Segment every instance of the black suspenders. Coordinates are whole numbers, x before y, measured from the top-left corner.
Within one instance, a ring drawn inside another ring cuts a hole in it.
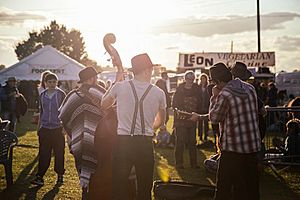
[[[132,90],[135,100],[135,104],[133,117],[132,122],[130,135],[133,136],[134,134],[134,133],[136,122],[138,110],[139,108],[140,112],[141,124],[142,132],[143,136],[145,133],[145,123],[144,119],[143,104],[143,100],[144,100],[146,96],[149,92],[152,87],[152,85],[151,83],[145,91],[140,100],[138,98],[136,90],[134,85],[132,81],[129,81],[130,87],[131,85]]]

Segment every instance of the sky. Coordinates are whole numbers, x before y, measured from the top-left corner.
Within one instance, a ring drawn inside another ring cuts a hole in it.
[[[174,69],[178,66],[179,52],[230,52],[232,43],[233,52],[257,52],[256,0],[150,0],[53,0],[49,1],[43,0],[0,0],[0,63],[9,66],[18,62],[14,49],[17,43],[28,38],[28,32],[34,30],[38,31],[49,25],[51,21],[55,20],[60,24],[64,24],[69,29],[77,29],[82,33],[86,46],[86,50],[90,58],[97,61],[102,66],[108,66],[107,55],[104,55],[105,50],[102,44],[102,38],[107,33],[112,32],[116,35],[117,41],[114,46],[119,52],[125,67],[130,67],[130,59],[137,54],[147,52],[155,64],[160,64],[169,69]],[[277,72],[282,70],[289,71],[300,69],[300,0],[260,0],[261,30],[261,51],[275,51],[276,65],[270,71]]]

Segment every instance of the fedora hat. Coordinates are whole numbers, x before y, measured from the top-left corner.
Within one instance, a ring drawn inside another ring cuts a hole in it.
[[[224,63],[220,62],[213,65],[209,70],[210,78],[210,82],[211,80],[216,81],[216,80],[218,81],[227,82],[231,80],[232,80],[232,75],[230,71],[226,65]]]
[[[129,70],[135,73],[142,71],[146,69],[154,67],[153,66],[153,64],[150,58],[147,53],[142,53],[144,54],[141,54],[134,56],[131,60],[132,69],[131,67]]]
[[[16,77],[12,76],[13,77],[8,77],[7,81],[5,82],[17,82],[17,81]]]
[[[242,62],[235,62],[232,68],[231,67],[231,72],[234,77],[236,78],[236,77],[241,79],[241,80],[245,81],[251,77],[252,75],[252,74],[247,68],[246,64],[245,64]]]
[[[83,69],[79,72],[79,77],[80,81],[79,79],[78,83],[82,83],[87,80],[95,76],[98,76],[96,75],[100,73],[101,72],[97,72],[93,67],[87,67]]]

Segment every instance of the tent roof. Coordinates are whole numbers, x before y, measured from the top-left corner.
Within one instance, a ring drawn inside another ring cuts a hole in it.
[[[0,82],[3,83],[7,78],[11,76],[15,76],[19,80],[40,80],[41,73],[46,70],[50,70],[58,75],[59,80],[79,80],[78,75],[79,71],[86,67],[78,62],[62,53],[49,45],[47,45],[32,54],[21,60],[17,63],[11,66],[0,71]]]

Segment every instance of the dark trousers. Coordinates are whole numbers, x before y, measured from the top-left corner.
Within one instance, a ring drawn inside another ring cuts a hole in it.
[[[218,146],[217,142],[218,144],[218,139],[220,135],[220,129],[219,124],[213,124],[212,122],[211,127],[212,125],[212,131],[214,136],[215,150],[217,154],[218,152]]]
[[[145,136],[117,136],[117,142],[114,148],[113,153],[113,161],[112,184],[113,200],[131,200],[129,195],[130,191],[130,185],[129,176],[132,168],[134,165],[137,179],[137,200],[151,200],[151,193],[153,181],[154,158],[152,138]]]
[[[169,108],[166,108],[166,116],[165,123],[166,125],[169,120]]]
[[[52,151],[53,149],[55,159],[54,170],[58,175],[63,175],[65,171],[64,166],[64,158],[65,142],[65,138],[62,132],[62,128],[52,129],[41,128],[38,132],[39,138],[39,156],[38,171],[37,175],[43,177],[48,169],[51,161],[51,157]]]
[[[215,200],[228,200],[232,199],[237,200],[259,200],[259,183],[257,163],[257,153],[243,154],[231,152],[222,151],[221,154],[219,166],[217,174],[217,185],[216,189]]]
[[[205,140],[205,141],[207,140],[208,132],[208,118],[203,118],[204,119],[200,119],[198,122],[198,134],[200,138],[200,140]]]
[[[189,151],[190,163],[190,164],[192,167],[197,165],[197,157],[196,138],[196,127],[176,127],[176,132],[175,130],[176,136],[175,155],[175,159],[177,167],[178,166],[183,165],[183,155],[185,147],[185,144]]]

